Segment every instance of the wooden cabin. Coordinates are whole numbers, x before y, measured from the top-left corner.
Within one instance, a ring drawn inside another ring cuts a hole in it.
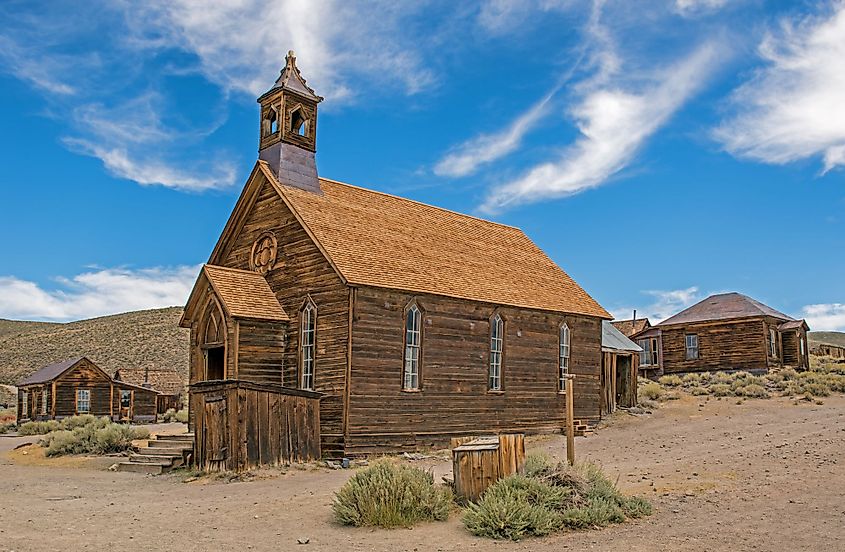
[[[115,421],[142,422],[154,422],[156,418],[156,391],[127,383],[113,381],[110,376],[87,358],[81,357],[46,366],[18,383],[18,411],[17,423],[36,420],[61,419],[65,417],[84,414],[109,417]]]
[[[653,375],[695,371],[744,370],[762,371],[785,367],[809,369],[809,351],[807,345],[808,326],[804,320],[797,320],[738,292],[711,296],[654,326],[631,336],[644,350],[648,357],[648,366],[641,361],[641,369],[653,370]]]
[[[840,360],[845,360],[845,347],[839,345],[817,341],[811,338],[810,337],[809,346],[811,354],[818,356],[822,356]]]
[[[170,368],[124,367],[115,371],[113,378],[116,382],[123,382],[142,387],[156,389],[157,413],[163,414],[170,409],[179,410],[186,405],[185,392],[187,385],[186,375],[182,371]]]
[[[637,398],[638,369],[641,347],[626,337],[615,325],[608,321],[602,321],[602,360],[601,385],[601,414],[612,414],[618,406],[625,407],[632,407],[637,405]]]
[[[259,98],[261,120],[259,158],[223,231],[188,300],[181,326],[191,328],[191,393],[199,392],[198,383],[213,380],[238,380],[320,393],[319,423],[323,453],[340,455],[407,450],[471,433],[560,432],[565,420],[564,374],[575,373],[575,417],[591,422],[600,418],[601,321],[610,315],[519,229],[317,176],[315,157],[318,96],[304,83],[291,53],[275,87]]]

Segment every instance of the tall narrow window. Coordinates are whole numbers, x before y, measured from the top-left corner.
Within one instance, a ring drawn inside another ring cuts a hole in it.
[[[805,338],[801,337],[799,342],[800,344],[800,352],[801,356],[805,356],[805,344],[804,339]]]
[[[21,413],[21,418],[29,418],[29,412],[28,397],[29,391],[25,389],[22,394]]]
[[[570,330],[567,324],[564,323],[560,328],[559,337],[559,390],[564,391],[566,387],[566,377],[569,372],[570,348]]]
[[[650,351],[651,353],[651,364],[655,366],[659,365],[658,343],[657,338],[651,338],[650,343],[651,347]]]
[[[638,339],[638,344],[642,349],[639,355],[640,359],[640,366],[649,366],[651,363],[651,339]]]
[[[777,357],[777,350],[776,333],[774,329],[770,329],[770,356]]]
[[[699,358],[699,345],[698,336],[695,334],[690,334],[685,336],[686,358],[688,360],[695,360]]]
[[[81,390],[77,390],[77,413],[81,414],[90,412],[90,390]]]
[[[403,376],[403,390],[418,390],[420,382],[419,372],[420,366],[421,337],[421,312],[416,304],[412,304],[406,311],[405,330],[405,352]]]
[[[490,356],[489,369],[489,379],[488,386],[490,391],[500,391],[502,388],[502,368],[503,354],[504,322],[500,315],[496,314],[491,320],[490,324],[491,328]]]
[[[301,388],[310,390],[314,390],[315,345],[316,323],[316,306],[309,300],[303,308],[301,312],[300,323],[300,350]]]
[[[41,414],[46,416],[47,412],[48,393],[46,388],[42,388],[41,399]]]

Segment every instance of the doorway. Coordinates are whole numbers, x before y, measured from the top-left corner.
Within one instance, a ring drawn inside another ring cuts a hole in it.
[[[206,380],[221,380],[225,379],[225,347],[223,346],[206,348]]]

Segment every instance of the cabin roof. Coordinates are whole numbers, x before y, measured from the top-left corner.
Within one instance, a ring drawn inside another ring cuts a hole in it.
[[[658,326],[662,326],[731,319],[757,317],[771,317],[786,321],[794,321],[793,318],[740,293],[733,292],[722,294],[713,295],[658,324]]]
[[[145,377],[147,377],[147,381],[153,390],[166,395],[176,395],[184,392],[185,382],[185,378],[175,370],[151,368],[134,367],[123,367],[115,371],[114,376],[114,380],[119,382],[129,384],[138,387],[142,387],[145,382]]]
[[[809,330],[809,327],[805,320],[801,319],[802,320],[791,320],[783,323],[778,326],[779,331],[783,331],[792,330],[804,328],[805,330]]]
[[[223,304],[224,308],[231,317],[279,321],[288,321],[289,318],[264,277],[256,272],[212,265],[204,265],[203,272]]]
[[[519,229],[383,193],[327,179],[320,179],[322,194],[280,184],[264,162],[258,162],[265,177],[271,181],[346,283],[439,295],[505,305],[610,318],[606,311]]]
[[[46,366],[38,370],[17,384],[20,387],[21,386],[45,383],[52,381],[63,374],[85,358],[86,357],[76,357]]]
[[[621,320],[614,320],[612,323],[614,327],[627,337],[629,337],[646,329],[652,326],[648,318],[639,318],[641,319]]]
[[[608,321],[602,321],[602,350],[608,352],[641,352],[642,348],[627,337],[612,323]]]

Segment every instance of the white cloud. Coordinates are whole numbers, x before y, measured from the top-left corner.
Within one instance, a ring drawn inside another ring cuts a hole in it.
[[[197,55],[201,72],[210,80],[227,89],[257,95],[269,89],[284,62],[284,55],[290,49],[294,49],[308,81],[322,95],[336,99],[351,95],[346,80],[355,75],[366,75],[370,82],[400,82],[408,93],[415,93],[434,81],[433,73],[425,67],[405,23],[406,17],[421,9],[418,3],[397,3],[384,0],[370,0],[362,2],[291,0],[242,0],[235,2],[208,2],[204,0],[155,0],[127,5],[128,17],[134,21],[137,43],[157,47],[175,47]]]
[[[827,304],[816,304],[804,306],[802,310],[803,316],[812,330],[817,331],[845,331],[845,304],[839,303],[831,303]]]
[[[725,6],[729,3],[729,0],[675,0],[675,10],[682,15],[687,16],[709,11],[717,10]]]
[[[201,266],[182,266],[173,268],[153,268],[134,270],[119,268],[96,270],[80,274],[71,279],[59,278],[55,289],[47,289],[35,283],[10,276],[0,277],[0,318],[66,321],[88,318],[130,311],[180,305],[185,303]]]
[[[783,20],[777,32],[768,34],[759,46],[759,53],[765,64],[751,79],[736,90],[732,99],[737,112],[734,117],[722,123],[714,132],[714,136],[733,155],[772,164],[782,164],[821,155],[825,171],[845,165],[845,110],[842,103],[845,96],[845,2],[834,2],[829,16],[802,19],[797,21]]]
[[[675,290],[650,290],[641,292],[652,298],[648,304],[636,306],[637,318],[648,318],[652,324],[656,324],[670,317],[697,302],[702,298],[698,287],[693,286],[688,288]],[[614,309],[612,313],[615,319],[630,319],[633,313],[634,307]]]
[[[718,56],[718,48],[706,43],[675,65],[667,67],[646,79],[646,84],[629,84],[617,76],[619,61],[613,53],[605,51],[599,58],[599,78],[585,84],[586,91],[582,100],[571,111],[582,136],[562,153],[559,159],[543,163],[532,168],[516,180],[493,189],[481,206],[482,212],[493,213],[520,204],[569,195],[600,185],[627,166],[649,138],[699,89],[709,74]]]
[[[525,134],[535,127],[546,113],[553,91],[536,103],[527,111],[518,117],[506,128],[496,133],[480,135],[458,146],[439,161],[434,168],[434,173],[439,176],[461,177],[473,174],[481,166],[496,160],[516,150],[520,145]]]

